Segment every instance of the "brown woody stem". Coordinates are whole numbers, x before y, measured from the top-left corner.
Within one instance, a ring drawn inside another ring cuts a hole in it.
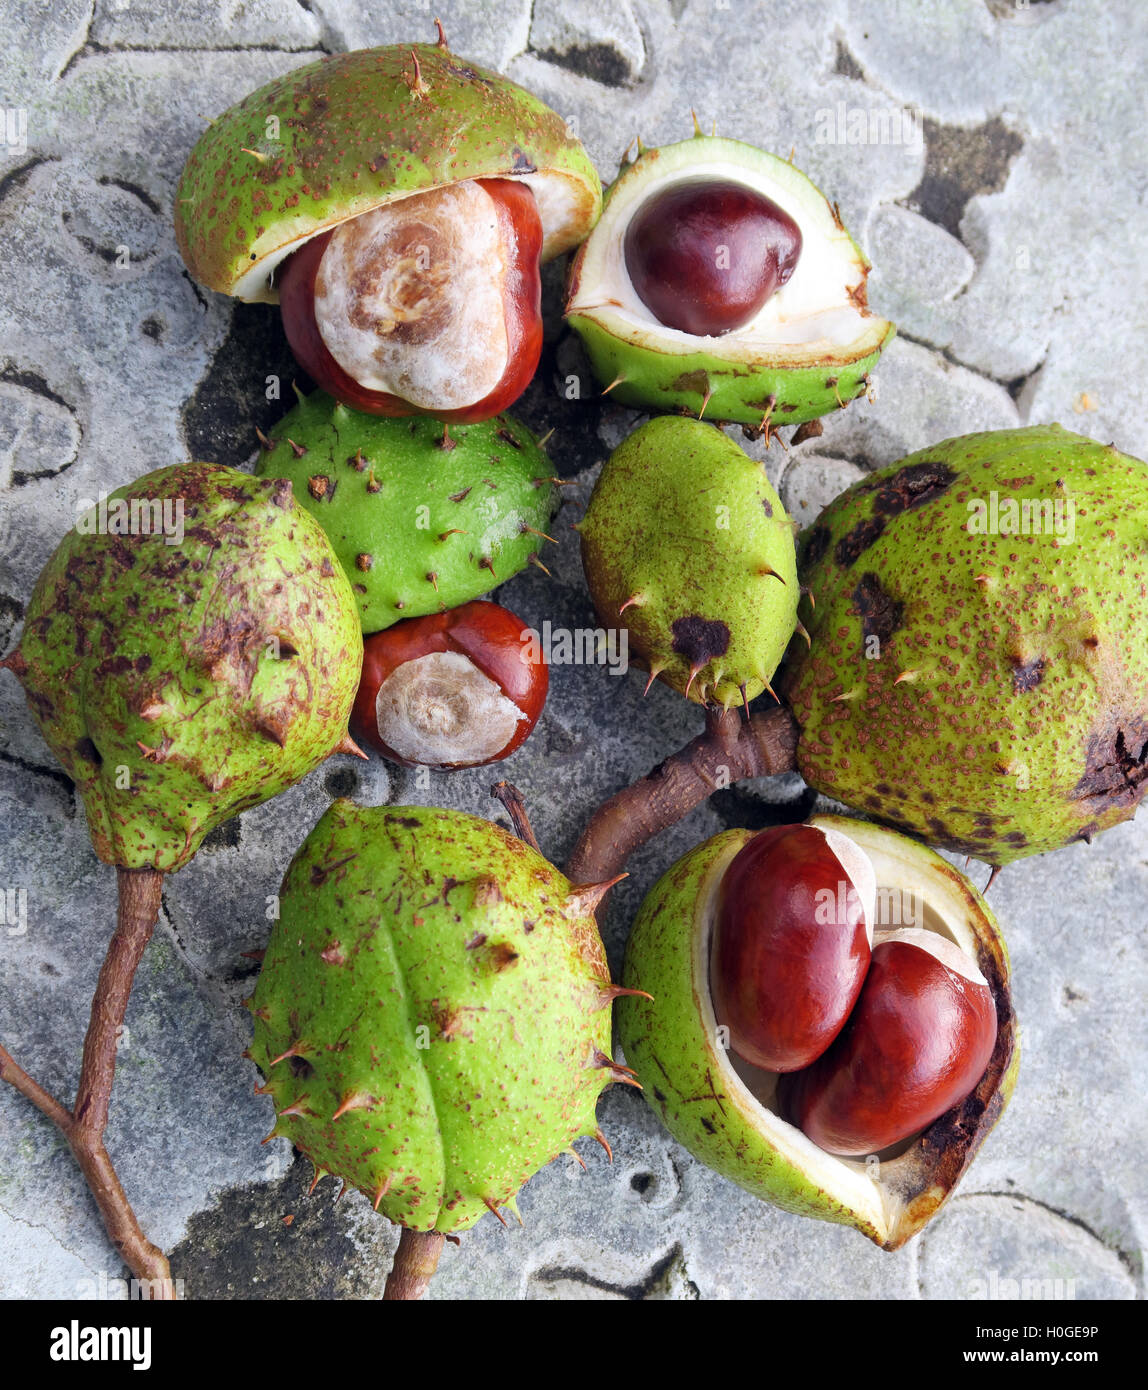
[[[541,853],[538,842],[527,813],[523,796],[519,790],[509,781],[503,780],[491,786],[491,795],[502,803],[510,817],[515,835],[536,851]]]
[[[384,1301],[414,1301],[422,1298],[437,1267],[444,1242],[444,1234],[436,1231],[418,1232],[403,1227],[391,1271],[388,1277],[382,1297]]]
[[[150,938],[158,915],[163,876],[158,870],[117,868],[119,896],[116,928],[100,971],[84,1045],[80,1079],[74,1109],[70,1113],[13,1061],[9,1053],[0,1046],[0,1079],[11,1084],[37,1106],[64,1134],[96,1201],[112,1243],[141,1284],[144,1296],[154,1299],[174,1298],[168,1260],[144,1235],[120,1183],[103,1141],[114,1077],[117,1045],[136,969]]]
[[[789,710],[784,705],[743,719],[739,710],[707,710],[705,731],[638,781],[620,791],[598,808],[576,845],[564,872],[574,884],[598,883],[620,873],[635,850],[677,822],[718,788],[743,779],[795,771],[798,728]]]

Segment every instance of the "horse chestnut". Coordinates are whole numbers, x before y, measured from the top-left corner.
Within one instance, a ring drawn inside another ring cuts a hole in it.
[[[920,1132],[972,1092],[987,1068],[996,1042],[997,1018],[992,992],[972,957],[946,937],[920,927],[882,934],[873,949],[868,975],[848,1024],[828,1051],[806,1070],[783,1078],[778,1094],[784,1112],[816,1144],[831,1153],[850,1157],[878,1153]]]
[[[310,240],[284,263],[278,287],[284,328],[295,358],[318,386],[351,407],[381,415],[431,414],[446,421],[475,422],[499,414],[523,393],[537,366],[542,344],[539,261],[544,236],[535,197],[527,184],[504,179],[467,180],[387,202]]]
[[[802,248],[802,235],[796,222],[772,200],[745,184],[723,180],[694,179],[681,182],[650,198],[637,212],[624,233],[624,262],[637,295],[663,325],[695,336],[718,336],[747,324],[795,271]]]
[[[489,601],[476,600],[438,614],[404,620],[366,639],[361,679],[352,714],[352,725],[358,734],[386,757],[402,765],[448,768],[475,766],[501,760],[517,749],[531,732],[544,705],[548,688],[548,666],[536,643],[527,642],[528,627],[510,611]]]
[[[711,990],[716,1020],[729,1026],[731,1049],[752,1065],[779,1073],[807,1067],[828,1048],[844,1025],[860,993],[869,966],[877,883],[872,865],[862,848],[838,831],[803,824],[777,827],[758,833],[738,853],[723,874],[714,929],[711,962]]]
[[[848,1022],[823,1055],[804,1070],[780,1074],[750,1064],[730,1048],[713,985],[713,940],[735,860],[762,835],[746,829],[727,829],[687,852],[652,886],[636,916],[626,949],[621,985],[634,992],[617,1000],[617,1040],[650,1105],[679,1143],[714,1171],[787,1211],[854,1226],[886,1250],[897,1249],[925,1226],[943,1206],[1001,1114],[1015,1085],[1019,1059],[1007,951],[996,920],[974,884],[937,853],[899,833],[862,820],[818,816],[809,828],[837,832],[865,853],[876,882],[874,940],[868,973]],[[917,1009],[896,1010],[894,985]],[[770,898],[770,879],[756,878],[757,891]],[[852,1156],[876,1153],[882,1162],[860,1164]],[[795,992],[788,1004],[801,1012],[805,1001]],[[916,924],[912,930],[891,931],[892,923]],[[756,880],[741,885],[751,895]],[[778,849],[776,865],[788,863]]]

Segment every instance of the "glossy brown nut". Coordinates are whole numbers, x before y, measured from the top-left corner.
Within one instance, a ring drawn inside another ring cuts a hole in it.
[[[972,959],[950,941],[918,927],[879,938],[860,997],[845,1029],[830,1049],[808,1069],[782,1079],[778,1100],[786,1117],[823,1149],[845,1157],[879,1153],[924,1129],[974,1091],[989,1062],[996,1038],[997,1018],[992,994]],[[940,949],[945,960],[932,953]]]
[[[711,991],[716,1021],[729,1027],[731,1049],[754,1066],[784,1073],[805,1067],[827,1049],[841,1030],[860,992],[869,963],[875,881],[866,855],[844,836],[805,824],[768,829],[747,842],[726,869],[721,885],[711,957]]]
[[[506,409],[523,393],[537,369],[542,343],[540,264],[542,227],[533,193],[527,185],[504,179],[474,181],[493,200],[505,260],[501,286],[501,305],[506,337],[506,366],[496,385],[479,399],[457,408],[443,409],[434,404],[416,405],[400,396],[361,385],[334,357],[321,332],[316,313],[316,285],[321,263],[337,228],[312,239],[285,261],[279,275],[280,308],[285,332],[294,357],[318,387],[352,408],[383,416],[430,414],[445,421],[467,423],[489,419]],[[434,193],[401,200],[411,210],[411,237],[416,241],[428,233],[416,219],[418,202]]]
[[[450,768],[480,765],[504,759],[524,742],[539,718],[548,692],[548,666],[537,644],[523,639],[530,631],[520,618],[497,604],[479,599],[438,614],[405,620],[365,639],[362,675],[350,722],[355,734],[387,758],[402,765]]]
[[[720,336],[749,322],[795,271],[803,240],[796,222],[773,201],[753,189],[735,182],[690,180],[658,193],[639,209],[627,228],[624,241],[625,264],[636,293],[663,325],[697,336]]]

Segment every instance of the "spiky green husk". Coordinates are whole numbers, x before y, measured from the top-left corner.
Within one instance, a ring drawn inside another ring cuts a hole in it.
[[[587,580],[602,624],[628,628],[630,645],[653,673],[695,702],[730,704],[762,693],[781,658],[796,622],[798,590],[792,525],[763,468],[716,427],[670,415],[649,421],[623,442],[604,465],[580,529]]]
[[[896,331],[890,322],[868,314],[864,291],[869,262],[842,224],[838,213],[813,183],[789,162],[738,141],[701,135],[700,131],[691,139],[658,148],[640,148],[637,159],[624,166],[605,194],[601,218],[572,261],[567,300],[567,319],[582,339],[596,377],[616,402],[655,411],[681,412],[708,419],[768,428],[805,423],[845,406],[868,389],[869,375]],[[611,293],[599,296],[599,283],[614,258],[607,246],[625,235],[611,207],[637,197],[645,180],[673,173],[695,176],[716,163],[761,168],[774,188],[784,190],[805,208],[818,234],[847,248],[858,270],[852,303],[865,317],[865,330],[851,343],[814,352],[799,345],[769,347],[745,343],[737,333],[706,340],[672,332],[625,314]]]
[[[670,352],[652,345],[636,346],[587,315],[570,315],[570,325],[580,334],[598,382],[609,388],[609,398],[620,404],[653,411],[676,411],[714,421],[725,421],[760,427],[796,426],[842,408],[868,390],[870,373],[874,371],[881,353],[896,333],[888,324],[874,349],[852,360],[799,368],[758,364],[749,369],[707,352]]]
[[[480,596],[523,569],[540,547],[557,503],[549,462],[530,431],[506,414],[477,424],[445,426],[429,417],[398,419],[363,414],[317,391],[301,401],[274,429],[275,446],[258,459],[259,475],[291,478],[297,499],[322,525],[350,582],[364,633],[377,632],[400,620],[450,608]]]
[[[932,851],[893,831],[841,817],[818,817],[812,823],[851,836],[872,859],[881,888],[897,888],[894,905],[911,893],[926,905],[923,922],[939,926],[975,956],[997,999],[1000,1024],[993,1060],[973,1095],[938,1121],[901,1157],[872,1167],[831,1157],[761,1104],[756,1089],[769,1076],[735,1064],[719,1031],[709,993],[710,937],[721,875],[754,831],[730,830],[710,839],[680,858],[652,888],[640,908],[628,943],[622,979],[625,988],[649,992],[654,998],[624,997],[618,1001],[617,1038],[653,1109],[673,1136],[703,1163],[748,1191],[789,1212],[855,1227],[882,1247],[894,1250],[922,1228],[950,1195],[1004,1109],[1014,1089],[1019,1059],[1015,1018],[1010,1005],[1008,950],[991,910],[967,878]]]
[[[206,834],[234,814],[276,795],[306,775],[344,739],[363,656],[352,596],[320,527],[294,503],[289,484],[210,464],[189,463],[152,472],[109,495],[107,516],[118,515],[117,499],[182,505],[183,539],[171,546],[158,534],[101,534],[73,528],[45,566],[30,600],[18,655],[8,660],[19,676],[41,732],[82,796],[95,851],[102,860],[129,868],[179,869],[193,856]],[[76,524],[95,530],[94,510]]]
[[[361,807],[339,800],[322,817],[292,862],[282,887],[280,910],[252,1003],[256,1025],[251,1054],[263,1072],[278,1113],[277,1130],[310,1157],[319,1171],[334,1173],[365,1193],[382,1214],[417,1231],[467,1229],[487,1210],[510,1204],[521,1185],[579,1136],[596,1134],[595,1104],[611,1077],[608,968],[592,914],[571,895],[571,884],[536,852],[491,823],[463,813],[418,807]]]
[[[550,259],[578,243],[596,220],[601,204],[601,184],[586,152],[562,118],[534,96],[498,74],[431,44],[366,49],[329,56],[278,77],[215,119],[189,155],[176,195],[175,231],[180,250],[193,276],[210,288],[246,299],[274,301],[278,296],[266,281],[277,260],[317,233],[393,199],[466,179],[508,177],[527,181],[538,198],[544,233],[543,258]]]
[[[1083,839],[1132,816],[1148,785],[1148,635],[1143,615],[1148,589],[1148,465],[1055,425],[979,434],[943,441],[871,476],[832,502],[802,541],[802,577],[816,603],[804,615],[813,642],[810,652],[796,651],[783,681],[802,731],[798,754],[802,774],[817,789],[935,844],[1000,864]],[[972,502],[989,506],[995,492],[999,519],[1013,502],[1030,499],[1055,526],[1058,506],[1065,535],[970,532]]]

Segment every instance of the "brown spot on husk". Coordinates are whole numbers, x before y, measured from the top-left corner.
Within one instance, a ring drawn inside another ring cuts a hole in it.
[[[1042,681],[1047,664],[1044,657],[1037,657],[1027,662],[1017,662],[1014,667],[1012,682],[1014,693],[1026,693],[1035,689]]]
[[[887,516],[894,516],[906,510],[915,509],[940,497],[953,483],[957,475],[946,463],[935,461],[925,461],[904,467],[883,483],[876,492],[874,500],[875,511]]]
[[[75,746],[75,752],[77,756],[94,766],[100,766],[103,760],[91,739],[85,736],[79,739]]]
[[[479,906],[490,906],[503,901],[503,894],[498,880],[492,876],[481,876],[474,880],[474,905]]]
[[[353,853],[329,864],[312,864],[310,872],[310,880],[313,886],[320,886],[326,882],[328,878],[338,870],[358,857],[357,853]]]
[[[883,533],[886,524],[883,516],[876,516],[859,521],[838,543],[835,549],[835,557],[838,564],[845,568],[851,567],[863,552],[871,546]]]
[[[854,606],[861,619],[862,631],[866,638],[876,636],[883,646],[902,625],[904,606],[887,592],[875,574],[866,572],[852,595]]]
[[[488,87],[492,85],[488,79],[470,67],[456,62],[447,62],[446,70],[466,83],[476,83]]]
[[[487,953],[490,969],[495,972],[501,971],[515,964],[519,958],[519,954],[507,942],[493,942],[488,946]]]
[[[680,374],[671,384],[671,390],[675,392],[691,392],[704,396],[710,391],[709,375],[702,368],[693,371]]]
[[[1113,715],[1105,728],[1091,736],[1087,745],[1085,770],[1070,794],[1073,800],[1100,802],[1089,810],[1102,815],[1106,811],[1119,808],[1131,809],[1141,800],[1148,785],[1148,719],[1141,715],[1123,716]]]
[[[245,694],[249,692],[258,664],[259,654],[265,648],[266,638],[260,620],[250,611],[241,611],[218,618],[202,631],[199,642],[198,655],[204,667],[215,681],[225,681],[236,690]]]
[[[696,615],[690,615],[675,620],[672,625],[673,640],[672,649],[687,660],[694,667],[701,667],[709,661],[725,654],[729,647],[730,633],[728,625],[720,620],[708,620]]]
[[[823,525],[817,523],[807,534],[804,546],[803,560],[806,565],[816,565],[827,551],[831,535],[829,529]]]

